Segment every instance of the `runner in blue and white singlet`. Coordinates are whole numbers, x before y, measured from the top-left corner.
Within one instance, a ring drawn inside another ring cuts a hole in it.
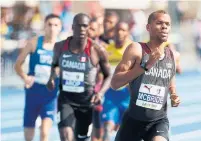
[[[44,36],[35,37],[29,41],[27,45],[21,52],[17,60],[15,68],[19,76],[24,80],[25,84],[25,101],[24,116],[25,140],[29,141],[33,139],[34,135],[35,122],[38,116],[40,116],[42,120],[41,131],[41,141],[45,141],[48,140],[49,130],[51,127],[54,116],[56,112],[57,88],[53,91],[49,91],[46,87],[47,82],[48,82],[51,71],[51,67],[53,55],[53,48],[59,34],[61,30],[61,23],[60,19],[57,15],[51,14],[46,17],[45,22],[45,32]],[[27,55],[30,55],[29,64],[29,71],[27,75],[22,69],[22,65]],[[59,82],[55,80],[57,84]]]

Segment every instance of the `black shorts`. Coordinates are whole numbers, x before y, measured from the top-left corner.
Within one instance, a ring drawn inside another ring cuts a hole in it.
[[[74,106],[70,104],[64,103],[58,103],[58,117],[59,123],[58,124],[58,128],[71,127],[74,129],[76,135],[80,135],[84,136],[87,135],[89,126],[92,122],[92,108],[90,107],[80,107]]]
[[[115,141],[142,141],[142,140],[146,141],[150,141],[156,136],[161,136],[165,138],[166,138],[167,141],[169,141],[169,122],[167,118],[164,118],[156,121],[148,122],[147,122],[136,120],[128,116],[128,114],[125,114],[123,118],[123,120],[119,130],[115,138]]]

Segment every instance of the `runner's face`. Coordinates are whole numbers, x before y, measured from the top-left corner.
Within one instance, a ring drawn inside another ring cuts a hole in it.
[[[150,35],[150,37],[160,41],[161,42],[166,42],[168,38],[168,35],[170,31],[171,27],[171,20],[169,15],[167,14],[160,13],[155,15],[155,19],[152,20],[150,24],[147,25],[147,30],[149,31]]]
[[[61,23],[60,19],[56,18],[52,18],[48,19],[45,23],[45,31],[46,35],[51,36],[53,37],[58,36],[59,32],[60,34],[61,28]]]
[[[129,34],[129,28],[127,23],[121,23],[117,25],[116,30],[116,37],[118,41],[123,41],[127,39]]]
[[[107,32],[112,31],[115,27],[118,21],[117,17],[113,16],[109,16],[105,18],[104,21],[104,31]]]
[[[97,22],[93,22],[91,23],[90,23],[88,31],[88,36],[93,39],[95,39],[98,35],[99,26]]]
[[[78,17],[78,18],[73,24],[73,35],[74,37],[79,39],[83,39],[87,37],[87,33],[89,26],[90,19],[86,16],[80,16],[82,17]]]

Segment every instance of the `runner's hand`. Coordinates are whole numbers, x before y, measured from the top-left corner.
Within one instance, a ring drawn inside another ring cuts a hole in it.
[[[153,50],[152,50],[149,56],[149,59],[147,63],[147,68],[150,69],[159,59],[162,55],[163,53],[157,48]]]
[[[91,103],[92,103],[96,105],[101,103],[102,97],[103,97],[102,94],[97,93],[99,94],[95,94],[92,96]]]
[[[46,83],[46,87],[49,88],[47,89],[51,91],[54,90],[55,86],[55,84],[54,80],[49,80],[47,84]]]
[[[24,79],[26,89],[27,88],[31,88],[34,83],[34,77],[33,76],[29,76],[27,75]]]
[[[152,50],[150,55],[150,59],[148,60],[152,59],[150,60],[157,60],[161,57],[163,53],[157,48],[153,50]]]
[[[178,95],[174,94],[173,93],[170,97],[171,101],[171,106],[174,107],[178,107],[178,106],[180,103],[180,99]]]

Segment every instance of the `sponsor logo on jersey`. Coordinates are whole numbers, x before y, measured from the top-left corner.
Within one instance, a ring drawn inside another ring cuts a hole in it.
[[[69,55],[63,54],[63,58],[68,58],[73,56],[71,55]]]
[[[150,109],[159,110],[162,108],[164,100],[165,94],[165,87],[157,86],[158,85],[146,84],[142,83],[139,90],[138,96],[136,101],[136,105],[142,107]]]

